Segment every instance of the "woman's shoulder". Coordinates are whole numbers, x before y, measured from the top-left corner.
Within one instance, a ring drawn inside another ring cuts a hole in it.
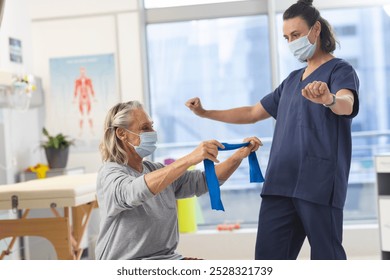
[[[125,169],[126,169],[125,166],[122,165],[115,162],[103,162],[98,171],[97,178],[98,186],[102,186],[107,179],[108,178],[111,176],[116,176],[121,173],[126,172]]]
[[[126,166],[123,165],[115,162],[104,162],[99,169],[98,174],[102,174],[111,173],[118,171],[122,171],[126,170]]]
[[[352,73],[352,74],[356,75],[356,71],[352,64],[346,60],[341,58],[334,58],[333,67],[332,65],[331,73],[335,74],[336,73],[339,75],[344,76]]]
[[[121,164],[114,162],[104,162],[100,168],[98,172],[98,174],[102,175],[105,174],[110,174],[118,172],[120,173],[122,172],[132,174],[130,173],[135,172],[133,169],[126,165]],[[159,169],[164,167],[164,165],[160,163],[148,161],[149,160],[144,160],[143,163],[144,167],[146,167],[149,172]]]
[[[342,58],[335,58],[337,57],[333,58],[330,62],[332,62],[330,63],[337,67],[349,67],[353,68],[351,64],[346,60]]]

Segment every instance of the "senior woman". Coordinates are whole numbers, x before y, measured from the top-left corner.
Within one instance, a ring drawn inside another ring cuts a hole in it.
[[[97,195],[101,217],[100,230],[96,246],[96,259],[186,259],[176,251],[179,239],[176,203],[176,199],[202,195],[208,191],[204,173],[199,170],[188,171],[188,168],[206,159],[218,163],[218,147],[223,148],[222,144],[216,140],[204,141],[191,152],[167,166],[143,159],[153,153],[156,147],[157,134],[153,127],[153,122],[138,101],[132,101],[118,104],[109,110],[104,127],[104,135],[100,147],[103,163],[98,173],[97,184]],[[218,180],[223,183],[235,171],[245,157],[260,147],[261,141],[255,137],[243,139],[250,144],[235,151],[227,160],[216,165],[215,170]]]

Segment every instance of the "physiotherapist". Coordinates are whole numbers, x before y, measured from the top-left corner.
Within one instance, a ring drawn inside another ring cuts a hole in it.
[[[358,94],[359,82],[356,72],[349,63],[333,55],[336,45],[336,41],[330,25],[312,4],[313,0],[300,0],[285,11],[283,15],[283,34],[293,55],[300,61],[308,63],[303,68],[293,71],[275,90],[264,97],[256,105],[223,110],[205,110],[199,98],[192,98],[185,103],[198,116],[229,123],[240,124],[254,123],[272,117],[276,120],[269,161],[261,194],[262,198],[259,216],[257,238],[255,252],[255,259],[296,259],[307,236],[311,249],[311,259],[331,260],[336,259],[346,259],[346,254],[342,245],[343,225],[343,209],[346,197],[351,159],[351,119],[358,114],[359,106]]]

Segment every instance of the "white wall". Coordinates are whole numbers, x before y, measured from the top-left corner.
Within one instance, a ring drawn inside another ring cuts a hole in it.
[[[57,110],[51,104],[49,59],[53,58],[107,54],[113,53],[116,61],[117,88],[122,101],[136,99],[144,103],[143,92],[143,83],[140,45],[139,16],[137,1],[120,0],[108,1],[78,0],[64,1],[34,0],[31,8],[32,22],[33,51],[34,73],[43,78],[43,85],[46,92],[46,113],[45,126],[53,133],[61,132],[61,122],[51,117],[53,110]],[[92,151],[71,151],[67,167],[75,167],[84,166],[87,172],[96,172],[102,162],[97,148]],[[98,127],[97,130],[100,134],[102,128]]]
[[[13,182],[19,171],[24,169],[28,166],[36,163],[40,161],[39,143],[40,137],[38,131],[40,114],[39,109],[33,109],[26,112],[4,108],[0,108],[0,112],[1,116],[0,120],[3,124],[4,139],[0,139],[0,150],[4,155],[1,165],[3,170],[6,169],[6,174],[7,180],[2,180],[9,183]],[[26,7],[28,0],[14,0],[12,1],[5,1],[4,16],[1,24],[0,39],[0,69],[10,73],[19,74],[32,73],[32,51],[31,22]],[[9,56],[9,37],[21,40],[22,44],[22,53],[23,63],[19,64],[10,61]]]
[[[33,109],[23,112],[6,108],[0,108],[0,152],[2,156],[0,158],[0,184],[13,183],[16,179],[17,174],[23,169],[40,161],[41,155],[38,147],[40,138],[38,127],[42,118],[40,108]],[[1,24],[0,33],[0,69],[10,73],[19,74],[32,73],[32,50],[31,23],[27,8],[28,0],[7,0],[5,4],[3,19]],[[21,40],[22,44],[22,52],[23,64],[11,62],[9,58],[9,37]],[[13,217],[12,211],[0,211],[1,220],[5,217]],[[6,243],[2,240],[0,243],[0,251],[5,248]],[[19,258],[17,253],[6,258]]]
[[[113,14],[133,11],[137,10],[138,4],[138,0],[55,0],[57,1],[49,0],[30,0],[30,8],[31,18],[35,21],[45,19],[57,19],[63,17],[75,16],[84,17],[99,14]]]
[[[31,28],[30,17],[27,11],[26,7],[28,3],[28,0],[9,0],[5,2],[5,6],[3,18],[1,25],[0,38],[0,69],[11,71],[13,73],[22,73],[24,72],[31,73],[32,69],[32,47]],[[9,59],[9,37],[20,39],[22,42],[23,64],[12,63]]]
[[[41,154],[39,150],[40,136],[38,129],[42,115],[39,108],[29,110],[25,112],[4,108],[0,108],[0,112],[1,116],[0,120],[3,124],[4,139],[0,139],[0,150],[5,156],[0,164],[6,168],[6,174],[7,178],[6,182],[10,183],[14,181],[16,175],[22,170],[30,165],[38,163],[41,158]],[[3,19],[1,24],[0,39],[0,69],[15,74],[20,74],[33,73],[32,60],[32,50],[31,21],[26,8],[29,0],[13,0],[11,1],[5,1],[5,6]],[[9,37],[21,40],[22,44],[22,53],[23,63],[19,63],[11,62],[9,58]]]

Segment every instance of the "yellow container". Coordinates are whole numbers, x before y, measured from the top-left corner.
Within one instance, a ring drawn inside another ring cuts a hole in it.
[[[182,233],[187,233],[196,232],[197,228],[196,213],[196,197],[190,197],[192,198],[179,199],[177,200],[178,218],[179,232]]]

